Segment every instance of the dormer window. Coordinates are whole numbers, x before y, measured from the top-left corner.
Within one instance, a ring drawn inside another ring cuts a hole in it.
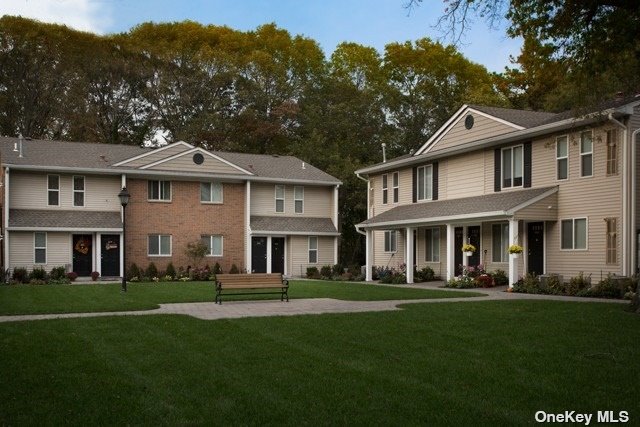
[[[503,188],[521,187],[523,184],[523,148],[522,144],[517,146],[509,147],[502,149],[501,183]]]

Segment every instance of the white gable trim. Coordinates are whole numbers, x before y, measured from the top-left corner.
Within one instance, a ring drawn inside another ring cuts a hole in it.
[[[140,159],[167,149],[172,148],[179,145],[183,146],[187,149],[192,149],[195,147],[183,141],[180,141],[173,143],[150,151],[122,161],[115,164],[112,166],[121,166],[126,164],[132,161]]]
[[[232,163],[199,147],[196,147],[191,149],[160,160],[143,166],[138,169],[146,170],[150,168],[167,162],[178,158],[187,155],[197,152],[207,155],[247,175],[252,175],[254,174]]]
[[[414,155],[420,155],[429,152],[433,146],[434,146],[456,125],[470,112],[514,128],[516,130],[522,130],[526,128],[505,120],[491,115],[470,107],[465,104],[439,129],[431,137]]]

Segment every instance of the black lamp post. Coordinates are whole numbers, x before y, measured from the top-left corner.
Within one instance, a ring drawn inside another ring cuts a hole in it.
[[[122,213],[123,229],[121,246],[122,244],[123,261],[123,265],[122,272],[123,270],[122,281],[122,285],[121,292],[127,292],[126,273],[126,217],[125,213],[126,207],[129,201],[130,195],[125,186],[121,191],[118,195],[122,208],[123,208]]]

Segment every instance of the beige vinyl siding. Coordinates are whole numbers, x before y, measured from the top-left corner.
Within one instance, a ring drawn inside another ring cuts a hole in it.
[[[46,252],[47,258],[47,264],[34,264],[34,232],[9,232],[9,267],[12,269],[18,267],[23,267],[32,270],[34,266],[38,267],[42,267],[49,272],[53,267],[64,266],[72,263],[71,252],[71,236],[69,233],[51,232],[47,232],[47,248]]]
[[[156,162],[161,160],[192,149],[184,145],[181,144],[176,146],[164,149],[164,150],[152,152],[146,156],[139,159],[133,160],[121,166],[124,167],[139,167]]]
[[[492,119],[473,112],[471,114],[474,118],[474,126],[470,129],[466,129],[465,124],[465,119],[468,115],[463,115],[459,120],[444,136],[438,143],[431,148],[430,152],[435,152],[443,149],[461,145],[470,142],[503,134],[518,130],[513,127]]]
[[[417,268],[421,269],[427,266],[431,267],[434,271],[435,275],[440,276],[444,279],[446,275],[447,261],[447,252],[446,254],[447,245],[446,226],[437,226],[433,227],[418,228],[416,243],[416,260]],[[426,228],[440,228],[440,241],[439,262],[429,262],[425,261],[426,249],[425,232]]]
[[[85,177],[85,203],[83,207],[73,206],[73,175],[55,174],[60,176],[59,206],[48,206],[47,174],[10,171],[10,195],[9,206],[13,209],[43,209],[76,210],[81,209],[93,211],[119,211],[121,207],[118,197],[118,193],[121,189],[121,176],[110,176],[80,175]]]
[[[303,214],[298,214],[294,212],[294,185],[285,185],[285,208],[284,213],[275,213],[275,184],[257,184],[255,183],[251,185],[251,215],[268,216],[277,216],[281,215],[286,216],[315,217],[333,217],[333,197],[334,187],[308,186],[304,186],[304,195]]]
[[[306,276],[306,267],[315,266],[319,271],[322,266],[327,265],[332,266],[338,262],[334,258],[334,237],[318,236],[318,262],[313,264],[309,264],[308,253],[308,236],[289,236],[287,249],[289,266],[288,267],[290,276]]]
[[[482,151],[478,151],[447,159],[443,174],[439,170],[439,176],[445,176],[445,194],[447,199],[451,199],[476,196],[482,194],[484,189],[483,179],[485,171],[485,165],[484,156]],[[444,199],[442,198],[439,193],[439,199]],[[442,184],[439,188],[443,188]]]
[[[405,263],[405,230],[397,230],[397,252],[393,253],[386,253],[384,250],[384,231],[379,231],[377,230],[373,232],[374,238],[374,266],[389,267],[398,268],[401,264]]]
[[[552,221],[557,219],[558,207],[558,199],[557,192],[516,212],[513,218],[520,220],[529,220],[533,221],[550,220]]]
[[[146,169],[151,170],[176,171],[202,172],[218,174],[246,174],[240,170],[208,155],[204,154],[203,153],[204,161],[201,165],[194,163],[193,158],[194,153],[188,153],[176,158],[148,168]]]

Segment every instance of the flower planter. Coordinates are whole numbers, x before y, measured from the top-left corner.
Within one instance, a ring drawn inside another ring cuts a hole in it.
[[[520,254],[518,253],[512,253],[510,254],[511,258],[517,259],[518,258]]]
[[[469,251],[465,251],[464,254],[465,256],[469,257],[473,255],[473,252]]]

